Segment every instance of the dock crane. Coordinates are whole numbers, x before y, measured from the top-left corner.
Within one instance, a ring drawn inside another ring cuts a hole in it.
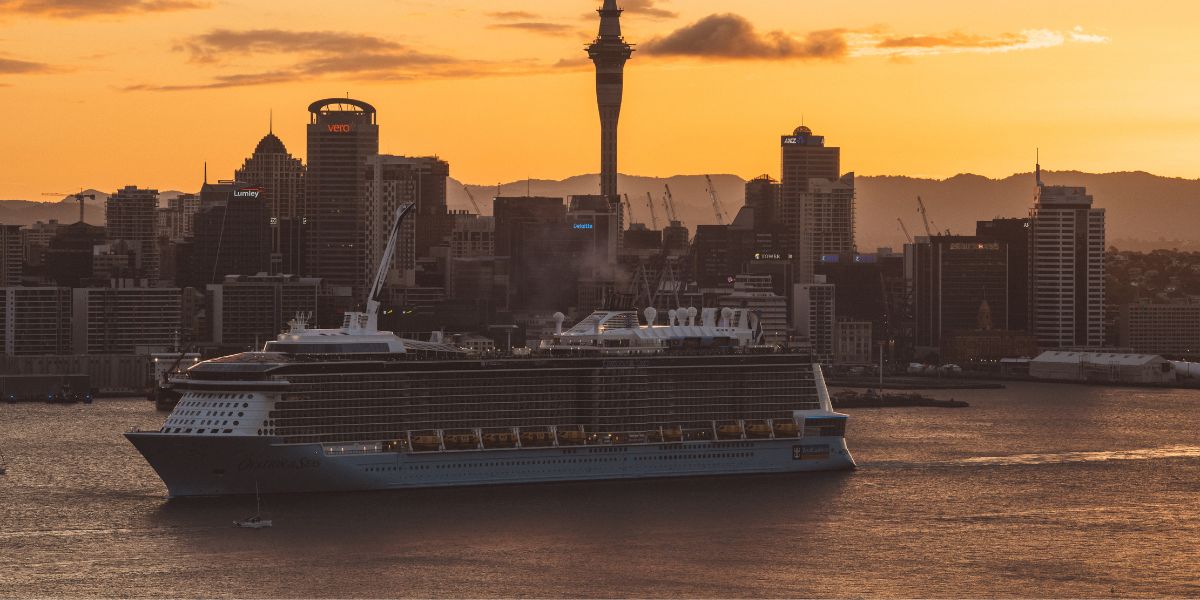
[[[625,215],[625,227],[628,228],[633,222],[633,217],[632,206],[627,192],[623,196],[623,201],[622,203]]]
[[[473,195],[467,186],[464,185],[463,187],[471,203],[475,210],[477,215],[483,215],[480,207]]]
[[[68,194],[53,192],[40,194],[43,196],[48,196],[67,197],[76,199],[79,203],[79,222],[84,223],[84,200],[87,199],[95,200],[96,198],[95,194],[84,193],[82,189],[79,193]]]
[[[718,225],[725,225],[728,218],[718,198],[711,176],[706,174],[705,177],[707,184],[707,188],[708,194],[712,202],[716,216]]]
[[[902,220],[898,216],[897,221],[901,230],[904,234],[909,244],[913,244],[914,242],[913,238],[907,229],[905,225]]]
[[[649,192],[647,192],[647,206],[649,210],[652,230],[659,230],[657,216],[654,207],[654,202],[652,194]]]
[[[664,184],[665,190],[664,203],[669,221],[673,222],[677,222],[679,221],[671,191],[668,184]]]

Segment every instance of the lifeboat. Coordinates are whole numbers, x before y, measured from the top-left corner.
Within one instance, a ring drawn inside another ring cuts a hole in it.
[[[740,439],[743,432],[741,426],[734,424],[726,424],[717,426],[717,434],[719,439]]]
[[[798,429],[794,421],[778,421],[774,423],[774,432],[776,437],[796,437],[797,435]]]
[[[583,431],[570,430],[558,431],[559,444],[577,445],[582,444],[586,441],[586,435]]]
[[[458,433],[456,434],[446,434],[443,439],[446,447],[454,449],[475,449],[478,445],[478,439],[473,433]]]
[[[671,428],[666,428],[662,429],[662,438],[664,442],[675,442],[682,441],[684,435],[680,427],[673,427]]]
[[[510,448],[515,446],[517,441],[517,436],[510,432],[496,432],[492,433],[485,433],[483,436],[483,443],[486,448]]]
[[[771,434],[771,429],[765,422],[753,422],[747,423],[745,429],[747,437],[762,438],[768,438]]]
[[[551,433],[544,431],[529,431],[520,433],[520,438],[522,446],[548,446],[553,444],[554,437]]]
[[[412,445],[414,450],[421,451],[425,451],[440,450],[440,445],[439,438],[435,435],[417,435],[412,437]]]

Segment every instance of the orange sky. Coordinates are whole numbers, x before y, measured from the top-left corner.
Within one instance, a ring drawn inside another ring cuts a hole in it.
[[[526,178],[559,178],[598,170],[598,126],[592,77],[582,48],[596,30],[596,0],[290,0],[0,0],[0,99],[8,114],[0,148],[0,198],[41,199],[40,192],[65,192],[82,186],[110,190],[126,184],[194,191],[206,160],[212,178],[229,177],[265,131],[272,108],[276,131],[294,154],[304,155],[305,106],[314,99],[348,93],[378,107],[384,153],[441,155],[459,180],[482,184]],[[640,175],[695,173],[779,174],[778,138],[801,120],[843,149],[843,167],[860,173],[944,176],[967,171],[996,177],[1030,169],[1036,146],[1047,169],[1136,170],[1193,178],[1200,174],[1200,43],[1194,33],[1200,7],[1195,1],[958,0],[623,0],[626,39],[640,46],[628,68],[621,126],[621,172]]]

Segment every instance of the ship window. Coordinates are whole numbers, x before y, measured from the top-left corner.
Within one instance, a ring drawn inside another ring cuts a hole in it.
[[[232,433],[233,430],[231,429],[227,429],[223,430],[223,433]]]

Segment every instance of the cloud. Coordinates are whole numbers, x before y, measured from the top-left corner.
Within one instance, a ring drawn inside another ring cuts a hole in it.
[[[259,29],[238,31],[226,29],[218,29],[192,37],[178,44],[177,49],[188,52],[193,60],[200,62],[218,62],[222,59],[234,55],[306,53],[331,54],[358,54],[396,51],[402,49],[401,45],[393,41],[369,35],[329,31],[294,31],[275,29]]]
[[[218,29],[181,41],[175,49],[187,53],[191,61],[216,67],[232,62],[244,64],[247,58],[264,58],[277,64],[254,71],[217,74],[207,81],[178,84],[134,84],[121,88],[126,91],[180,91],[254,86],[324,78],[363,81],[401,81],[405,80],[497,76],[547,71],[547,66],[540,67],[519,61],[503,64],[463,59],[420,51],[388,39],[370,35],[331,31],[294,31],[275,29],[236,30]]]
[[[0,57],[0,75],[27,74],[35,74],[50,73],[58,71],[58,69],[50,65],[43,63]]]
[[[487,16],[501,20],[523,20],[527,21],[531,20],[535,20],[539,18],[539,16],[533,13],[524,11],[500,11],[498,12],[491,12],[487,13]]]
[[[138,13],[165,12],[205,8],[211,6],[210,2],[198,0],[0,0],[0,14],[26,14],[62,18],[72,18],[93,16]]]
[[[1108,37],[1087,32],[1078,26],[1069,31],[1034,29],[988,35],[955,32],[931,34],[894,34],[882,29],[830,29],[796,35],[781,31],[760,32],[744,17],[729,13],[711,15],[642,44],[639,49],[649,55],[724,60],[762,60],[829,59],[878,56],[900,59],[966,53],[998,53],[1041,49],[1073,44],[1101,44],[1110,41]]]
[[[511,23],[500,23],[491,25],[490,28],[501,29],[511,29],[547,35],[559,36],[575,33],[577,30],[573,27],[561,24],[545,22],[513,22]]]
[[[852,56],[884,56],[896,58],[908,58],[949,54],[976,53],[1001,53],[1052,48],[1071,43],[1099,44],[1109,42],[1109,37],[1084,32],[1079,26],[1068,32],[1045,29],[1028,29],[1013,33],[1004,33],[993,35],[980,35],[958,32],[899,36],[875,32],[852,32],[847,34]]]
[[[653,38],[639,47],[641,51],[652,55],[728,59],[834,59],[846,55],[848,48],[841,30],[813,31],[802,37],[796,37],[781,31],[760,32],[745,18],[731,13],[711,15],[674,31],[662,37]]]
[[[624,0],[620,3],[620,7],[627,13],[643,15],[655,18],[675,18],[679,14],[666,9],[655,7],[656,0]]]

